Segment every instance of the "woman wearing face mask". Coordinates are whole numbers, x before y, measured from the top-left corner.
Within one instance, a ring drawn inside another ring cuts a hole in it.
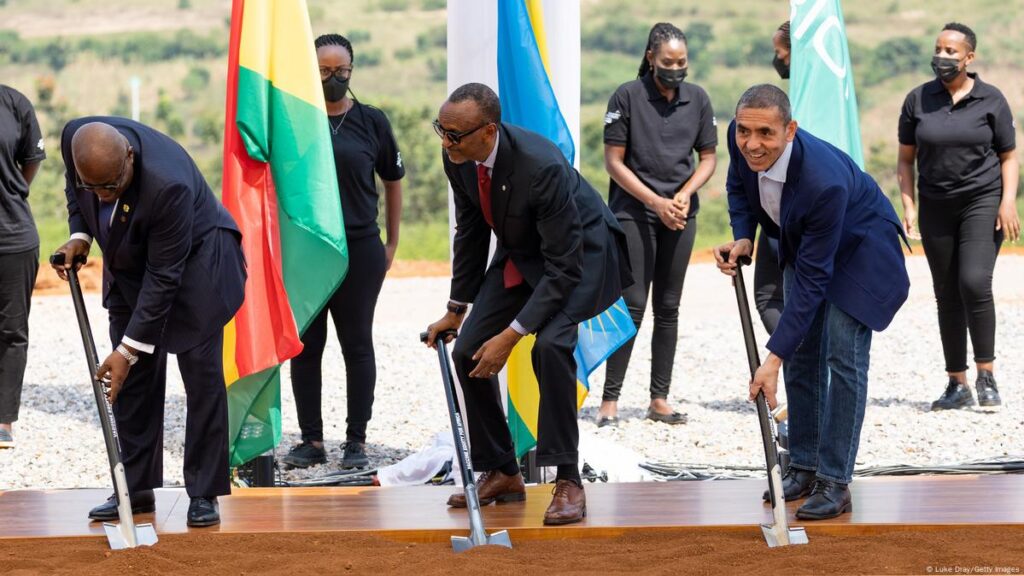
[[[1004,237],[1016,241],[1021,231],[1015,203],[1020,168],[1015,153],[1015,126],[1011,110],[1000,91],[966,69],[975,59],[976,37],[971,29],[957,22],[945,25],[937,39],[932,65],[937,78],[914,89],[906,98],[899,121],[898,175],[904,210],[904,224],[908,235],[921,238],[933,279],[948,384],[941,397],[932,404],[932,410],[959,409],[976,403],[967,384],[967,337],[970,333],[977,371],[976,388],[979,406],[998,407],[1001,401],[993,374],[995,327],[996,320],[992,292],[992,276],[997,254]],[[915,201],[915,160],[918,173],[917,187],[919,203]]]
[[[349,269],[344,281],[302,336],[303,352],[291,361],[292,382],[302,439],[282,460],[287,466],[303,468],[326,462],[321,413],[321,361],[327,335],[327,317],[329,312],[338,334],[346,367],[348,414],[342,468],[366,467],[369,463],[365,452],[366,430],[371,416],[376,378],[376,367],[372,336],[374,310],[386,272],[392,264],[398,244],[401,206],[401,180],[405,174],[402,159],[387,117],[381,110],[357,101],[350,93],[349,84],[353,73],[354,53],[349,41],[336,33],[317,37],[315,44],[328,115],[349,255]],[[379,197],[373,173],[381,179],[385,195],[387,243],[382,243],[377,222]]]
[[[634,322],[639,328],[650,294],[654,319],[648,419],[669,424],[684,424],[687,418],[667,404],[677,340],[678,311],[685,275],[696,235],[699,200],[697,193],[715,171],[716,124],[710,100],[703,88],[685,81],[689,65],[685,33],[670,23],[658,23],[652,28],[637,79],[620,86],[609,101],[605,122],[605,166],[611,178],[609,204],[626,233],[634,283],[622,293]],[[605,385],[597,426],[617,425],[617,402],[633,347],[632,339],[608,359]]]

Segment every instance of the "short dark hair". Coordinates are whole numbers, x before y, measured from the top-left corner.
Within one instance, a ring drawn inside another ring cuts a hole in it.
[[[977,44],[977,40],[975,32],[969,27],[963,24],[956,22],[945,23],[941,31],[946,31],[948,30],[962,33],[966,37],[966,41],[969,46],[971,51],[975,51]]]
[[[783,23],[777,28],[777,32],[781,33],[780,38],[786,47],[787,49],[791,49],[790,22],[789,19]]]
[[[787,126],[792,120],[792,115],[790,102],[785,92],[773,84],[758,84],[747,89],[740,98],[736,107],[736,113],[745,108],[762,109],[777,108],[784,122]]]
[[[326,46],[341,46],[347,50],[352,61],[354,64],[354,52],[351,44],[349,40],[340,34],[331,33],[322,35],[316,38],[314,44],[316,49]]]
[[[491,123],[500,123],[501,119],[501,107],[499,97],[491,88],[484,84],[480,83],[469,83],[456,88],[448,98],[448,102],[453,103],[458,103],[470,100],[477,104],[485,121]]]
[[[685,35],[682,30],[670,23],[661,22],[654,25],[650,31],[645,51],[638,72],[638,78],[645,76],[651,69],[650,64],[647,60],[646,55],[647,50],[656,54],[662,44],[672,40],[679,40],[686,44],[688,43]]]

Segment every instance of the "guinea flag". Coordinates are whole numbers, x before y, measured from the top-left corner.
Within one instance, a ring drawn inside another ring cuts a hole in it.
[[[349,264],[340,199],[318,67],[305,0],[234,0],[232,10],[224,148],[222,201],[240,226],[248,268],[245,301],[233,320],[225,328],[223,360],[229,408],[230,465],[237,466],[276,446],[281,440],[280,364],[301,352],[300,335],[344,279]]]

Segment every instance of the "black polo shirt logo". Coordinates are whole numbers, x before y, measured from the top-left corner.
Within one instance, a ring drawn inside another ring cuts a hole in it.
[[[621,112],[618,110],[614,111],[610,111],[606,113],[604,121],[607,126],[615,122],[621,118]]]

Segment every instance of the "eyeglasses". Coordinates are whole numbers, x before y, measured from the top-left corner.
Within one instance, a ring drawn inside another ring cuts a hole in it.
[[[89,192],[95,192],[99,190],[114,192],[120,187],[127,168],[129,156],[127,152],[120,171],[113,183],[103,184],[89,184],[82,181],[76,170],[75,176],[76,180],[76,188]]]
[[[321,67],[319,68],[321,80],[325,81],[334,76],[340,79],[342,79],[350,77],[353,70],[353,67],[341,67],[335,68]]]
[[[490,122],[486,122],[472,129],[460,132],[446,129],[441,126],[440,121],[436,119],[432,121],[432,125],[437,135],[443,139],[447,138],[452,144],[457,145],[460,143],[461,139],[491,124]]]

